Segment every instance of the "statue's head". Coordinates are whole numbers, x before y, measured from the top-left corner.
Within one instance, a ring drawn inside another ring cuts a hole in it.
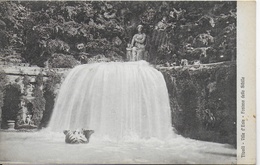
[[[142,31],[143,27],[143,25],[138,25],[137,28],[138,31]]]

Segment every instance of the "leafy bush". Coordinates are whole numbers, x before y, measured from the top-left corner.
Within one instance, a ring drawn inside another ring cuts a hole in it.
[[[78,64],[79,64],[77,60],[72,56],[68,55],[66,56],[62,54],[53,54],[53,56],[50,60],[49,62],[49,66],[53,68],[71,68],[77,65]]]
[[[50,118],[51,117],[54,106],[55,100],[56,97],[58,92],[57,91],[58,85],[60,85],[61,81],[61,75],[58,74],[54,72],[49,72],[48,75],[49,76],[45,83],[44,84],[44,97],[46,101],[45,108],[45,110],[43,114],[43,118],[42,118],[40,127],[46,127],[48,125]]]
[[[4,56],[12,54],[21,55],[21,60],[41,66],[47,61],[56,53],[61,53],[70,60],[72,55],[75,59],[79,60],[79,52],[76,45],[82,42],[85,46],[85,53],[96,55],[100,54],[105,55],[108,59],[108,52],[113,51],[119,56],[125,58],[125,49],[136,31],[137,24],[143,24],[145,33],[147,34],[147,49],[150,55],[150,61],[154,63],[173,63],[172,55],[176,55],[178,60],[185,58],[189,58],[191,63],[198,58],[195,52],[187,50],[187,45],[194,49],[211,48],[206,51],[208,58],[205,62],[209,62],[228,61],[236,59],[236,2],[227,1],[211,2],[198,2],[164,1],[153,2],[149,1],[145,2],[137,1],[133,2],[127,1],[118,2],[88,1],[75,2],[65,1],[49,2],[1,2],[0,9],[0,36],[2,36],[0,52]],[[164,49],[168,47],[170,51]],[[161,59],[166,57],[166,61]]]
[[[40,74],[36,76],[36,81],[35,88],[33,90],[33,96],[35,97],[32,101],[33,106],[32,109],[32,120],[35,125],[39,126],[43,116],[43,113],[45,109],[45,105],[46,101],[43,95],[42,86],[43,88],[43,76],[44,75]]]
[[[178,133],[186,137],[202,140],[233,144],[236,145],[236,67],[235,63],[225,63],[221,65],[215,65],[200,69],[190,70],[186,68],[176,70],[174,69],[166,71],[161,71],[164,75],[169,92],[171,105],[173,126],[174,126]]]
[[[0,70],[0,127],[1,129],[2,117],[2,108],[4,104],[5,89],[5,85],[7,80],[5,72],[2,70]]]

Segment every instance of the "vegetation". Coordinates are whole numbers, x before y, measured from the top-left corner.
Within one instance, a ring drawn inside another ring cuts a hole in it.
[[[17,81],[14,83],[10,83],[7,85],[5,85],[7,81],[5,73],[2,70],[0,73],[0,104],[1,110],[0,117],[2,125],[1,128],[7,128],[7,120],[15,120],[17,125],[24,124],[23,117],[23,110],[21,104],[22,102],[29,112],[26,113],[32,115],[32,124],[36,125],[40,128],[42,127],[46,127],[50,119],[54,105],[54,102],[58,92],[58,86],[61,82],[61,76],[54,72],[48,72],[48,79],[44,81],[42,73],[36,76],[35,81],[35,85],[32,96],[35,97],[30,101],[25,98],[22,98],[22,95],[27,95],[26,89],[30,83],[29,76],[25,75],[21,83],[24,85],[24,93],[21,93],[21,88]],[[2,109],[3,106],[3,111]]]
[[[53,54],[49,64],[50,67],[55,68],[70,68],[76,66],[78,64],[79,64],[73,56],[69,55],[57,54]]]
[[[79,61],[86,63],[97,55],[102,55],[110,61],[117,61],[125,58],[125,50],[132,37],[136,32],[136,28],[138,24],[143,24],[145,32],[147,35],[147,47],[150,57],[150,62],[158,64],[178,65],[180,60],[184,58],[189,60],[190,63],[196,60],[206,63],[235,60],[236,58],[236,1],[228,2],[221,1],[217,2],[206,2],[154,1],[137,1],[133,2],[123,1],[114,2],[98,1],[76,2],[78,1],[35,2],[12,1],[8,2],[1,2],[0,9],[0,54],[2,59],[6,61],[26,62],[40,66],[44,66],[48,60],[51,67],[72,67]]]
[[[45,108],[45,109],[42,120],[41,121],[41,127],[46,127],[48,125],[50,118],[51,117],[54,106],[55,99],[57,95],[57,86],[60,85],[61,81],[61,76],[58,74],[54,72],[49,72],[48,75],[49,76],[45,83],[44,84],[44,97],[46,101]]]
[[[32,120],[35,125],[39,126],[41,122],[45,108],[45,105],[46,101],[44,97],[43,96],[43,90],[42,92],[43,84],[43,76],[40,72],[40,74],[36,76],[36,80],[35,87],[33,90],[33,96],[35,97],[33,101],[32,102],[33,107],[32,108]]]
[[[28,94],[27,91],[29,87],[30,83],[30,80],[28,75],[25,75],[23,79],[22,83],[24,87],[24,92],[22,93],[26,96]]]
[[[5,89],[5,85],[7,80],[6,75],[3,70],[0,70],[0,127],[1,129],[2,119],[2,108],[4,104]]]
[[[173,125],[178,133],[186,137],[202,140],[233,144],[236,145],[236,65],[233,63],[229,64],[225,64],[212,66],[208,68],[192,70],[186,69],[162,71],[166,80],[170,98]]]

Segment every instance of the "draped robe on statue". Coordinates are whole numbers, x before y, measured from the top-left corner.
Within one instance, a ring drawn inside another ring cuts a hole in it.
[[[143,32],[142,34],[135,34],[133,37],[131,45],[133,46],[132,49],[132,55],[130,59],[130,61],[136,61],[143,60],[144,58],[145,48],[146,36]]]

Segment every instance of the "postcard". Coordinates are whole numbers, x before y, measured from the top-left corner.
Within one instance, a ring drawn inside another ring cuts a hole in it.
[[[256,164],[256,159],[256,30],[256,1],[250,1],[0,1],[0,8],[0,163],[5,164],[162,164]]]

